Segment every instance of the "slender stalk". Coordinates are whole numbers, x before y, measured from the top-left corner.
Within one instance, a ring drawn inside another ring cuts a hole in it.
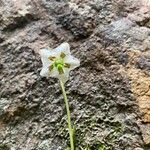
[[[64,84],[60,79],[60,83],[63,95],[66,108],[67,113],[68,125],[70,140],[70,142],[71,150],[74,150],[74,144],[73,137],[73,133],[71,124],[71,120],[69,106],[67,97],[64,85]]]

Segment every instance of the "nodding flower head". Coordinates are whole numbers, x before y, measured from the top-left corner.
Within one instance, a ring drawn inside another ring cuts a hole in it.
[[[40,52],[41,58],[43,65],[43,67],[40,73],[41,76],[48,77],[55,77],[59,79],[65,83],[68,79],[69,75],[69,72],[74,69],[80,65],[80,61],[76,58],[71,55],[70,51],[70,47],[68,43],[62,43],[61,45],[56,48],[52,50],[46,49],[42,49]]]

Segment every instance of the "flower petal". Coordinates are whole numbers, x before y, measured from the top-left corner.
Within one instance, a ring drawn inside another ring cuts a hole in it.
[[[54,49],[56,53],[60,56],[61,53],[64,53],[66,55],[70,54],[70,47],[68,43],[62,43],[61,45]]]
[[[41,57],[45,57],[48,58],[51,54],[52,53],[51,50],[45,49],[41,49],[39,53],[40,53]]]
[[[57,78],[59,74],[59,73],[56,67],[54,67],[49,73],[50,76],[52,77],[56,77]]]
[[[40,73],[41,76],[45,77],[49,77],[49,71],[48,67],[43,67]]]
[[[54,77],[58,78],[59,74],[58,70],[56,70],[58,69],[54,67],[51,71],[50,71],[49,67],[43,67],[40,73],[41,76],[46,77]]]
[[[67,79],[68,81],[69,75],[70,74],[60,74],[62,75],[58,75],[58,79],[62,81],[64,83],[66,83]]]
[[[47,67],[51,65],[52,63],[53,62],[46,58],[41,58],[43,65],[43,67]]]
[[[67,63],[65,64],[70,65],[70,70],[72,70],[79,66],[80,64],[80,63],[79,59],[76,58],[71,55],[69,55],[64,58],[64,63]]]
[[[40,52],[42,62],[44,67],[47,67],[52,64],[53,61],[48,58],[51,57],[55,57],[56,54],[50,50],[46,49],[41,49]]]

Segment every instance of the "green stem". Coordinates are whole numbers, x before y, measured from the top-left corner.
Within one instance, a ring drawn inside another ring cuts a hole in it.
[[[60,79],[60,83],[63,95],[65,103],[67,113],[68,125],[69,130],[70,142],[71,150],[74,150],[74,144],[73,137],[73,133],[71,124],[71,120],[69,106],[67,97],[64,85],[64,84]]]

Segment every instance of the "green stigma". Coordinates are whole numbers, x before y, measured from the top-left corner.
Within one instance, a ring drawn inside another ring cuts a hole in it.
[[[70,68],[70,64],[66,63],[65,64],[62,58],[58,58],[60,59],[56,59],[52,62],[54,63],[49,67],[50,72],[53,68],[54,67],[56,67],[59,73],[59,74],[63,74],[64,72],[64,68],[63,70],[64,66],[66,68]]]
[[[55,68],[56,67],[59,65],[62,65],[63,67],[64,64],[62,59],[58,59],[54,61]]]
[[[64,63],[62,59],[58,59],[54,61],[54,65],[57,69],[59,73],[59,74],[63,74],[64,73],[63,69]]]
[[[59,64],[58,63],[57,67],[59,74],[63,74],[64,73],[63,69],[63,65]]]

